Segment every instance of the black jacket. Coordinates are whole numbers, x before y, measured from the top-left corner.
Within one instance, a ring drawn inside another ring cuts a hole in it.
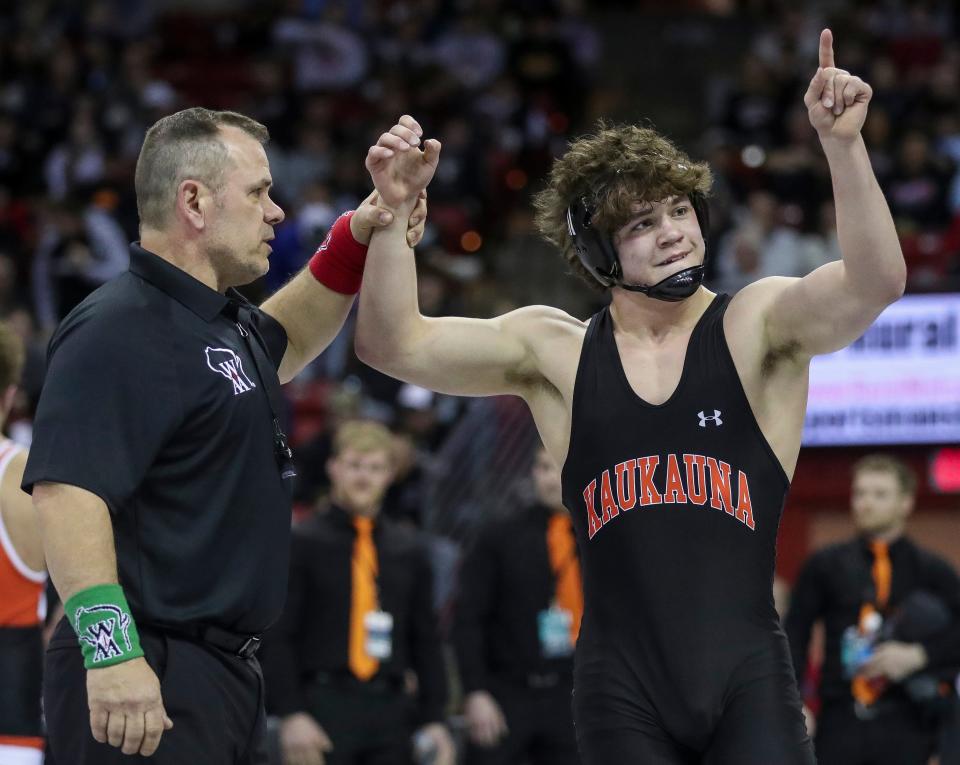
[[[555,594],[556,582],[550,564],[546,538],[550,510],[541,504],[523,509],[512,518],[487,524],[464,559],[461,570],[453,634],[464,691],[488,690],[491,679],[498,677],[524,682],[529,675],[558,673],[569,676],[572,672],[572,657],[547,659],[542,657],[538,629],[538,613],[550,607]]]
[[[351,598],[351,560],[356,533],[349,514],[335,506],[308,519],[294,530],[288,598],[280,622],[264,637],[263,654],[268,707],[276,714],[284,715],[306,710],[303,692],[311,677],[318,673],[348,676],[348,645]],[[392,657],[381,665],[375,678],[393,679],[401,689],[405,671],[411,669],[417,674],[419,716],[422,723],[442,720],[448,691],[436,616],[433,607],[433,577],[425,546],[419,533],[378,517],[373,534],[378,556],[380,608],[394,616]]]
[[[820,695],[824,700],[851,698],[850,681],[844,676],[841,660],[841,643],[844,629],[857,624],[861,604],[874,601],[876,596],[872,575],[873,556],[864,538],[857,539],[828,547],[812,555],[802,570],[793,590],[785,624],[798,681],[803,679],[811,630],[816,619],[823,619],[825,630],[825,655],[821,674]],[[960,666],[960,578],[945,560],[921,548],[905,537],[900,537],[889,548],[892,571],[891,594],[883,617],[890,618],[909,595],[922,591],[937,598],[952,614],[952,625],[929,639],[920,641],[928,654],[928,668]]]

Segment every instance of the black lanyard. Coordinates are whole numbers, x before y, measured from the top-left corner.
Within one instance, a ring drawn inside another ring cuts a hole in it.
[[[235,301],[231,299],[227,308],[228,314],[233,318],[252,358],[261,388],[266,392],[268,404],[273,422],[274,436],[274,454],[281,472],[281,479],[295,478],[296,473],[292,460],[293,454],[287,442],[287,438],[280,427],[279,414],[283,407],[282,397],[279,390],[264,383],[266,378],[264,369],[267,365],[272,375],[276,373],[266,351],[266,345],[255,324],[251,319],[252,311],[248,304]],[[256,338],[255,344],[250,341],[251,335]]]

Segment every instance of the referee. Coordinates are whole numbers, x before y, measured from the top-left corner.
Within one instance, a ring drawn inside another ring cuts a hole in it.
[[[135,177],[141,241],[131,246],[129,271],[95,291],[61,322],[48,349],[48,371],[35,422],[34,440],[23,481],[38,513],[47,563],[66,610],[47,652],[44,691],[50,761],[63,765],[113,765],[136,753],[162,764],[233,765],[263,762],[263,691],[256,654],[260,633],[279,616],[286,590],[290,516],[290,453],[280,427],[281,387],[328,344],[340,328],[359,287],[366,248],[354,238],[366,238],[381,213],[369,203],[339,219],[308,267],[258,309],[232,289],[266,273],[273,229],[285,216],[270,197],[271,175],[264,148],[267,128],[241,114],[191,108],[161,119],[147,131]]]

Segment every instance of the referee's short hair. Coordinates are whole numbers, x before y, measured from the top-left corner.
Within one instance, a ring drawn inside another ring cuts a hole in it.
[[[881,453],[873,453],[862,457],[854,463],[852,470],[854,477],[862,472],[885,473],[893,475],[897,481],[903,495],[911,496],[915,494],[917,486],[917,477],[914,471],[906,462],[892,455]]]
[[[167,223],[175,202],[176,192],[181,182],[188,179],[200,181],[217,191],[221,188],[223,177],[228,161],[228,151],[219,134],[220,128],[230,126],[238,128],[263,144],[269,140],[269,132],[265,126],[253,119],[232,111],[215,111],[193,106],[162,118],[148,129],[137,162],[135,174],[135,189],[140,226],[162,230]]]

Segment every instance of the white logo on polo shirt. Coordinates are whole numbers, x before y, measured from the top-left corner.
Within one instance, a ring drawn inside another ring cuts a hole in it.
[[[233,395],[238,395],[257,387],[243,371],[242,361],[236,352],[227,348],[212,348],[208,346],[205,350],[207,364],[210,369],[230,381],[233,387]]]

